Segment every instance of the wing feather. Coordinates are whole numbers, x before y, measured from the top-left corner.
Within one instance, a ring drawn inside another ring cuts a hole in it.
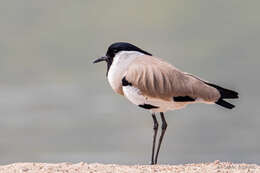
[[[139,57],[138,57],[130,64],[125,76],[127,80],[134,86],[140,89],[143,94],[151,97],[158,98],[165,100],[171,100],[175,97],[180,96],[184,96],[182,97],[188,96],[195,99],[200,98],[204,100],[204,101],[213,102],[217,101],[220,97],[219,92],[214,88],[206,84],[201,80],[186,73],[182,72],[170,64],[160,59],[150,56],[144,55]]]

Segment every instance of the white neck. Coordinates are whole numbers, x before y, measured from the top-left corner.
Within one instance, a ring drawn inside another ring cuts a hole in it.
[[[122,51],[118,53],[117,54],[114,58],[113,62],[109,70],[108,75],[108,80],[112,88],[117,92],[117,91],[121,86],[121,81],[123,77],[123,76],[126,72],[127,69],[131,62],[132,62],[139,56],[143,55],[145,54],[135,51]]]

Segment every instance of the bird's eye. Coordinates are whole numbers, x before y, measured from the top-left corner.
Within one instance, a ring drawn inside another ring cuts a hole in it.
[[[114,49],[113,52],[116,53],[119,51],[116,49]]]

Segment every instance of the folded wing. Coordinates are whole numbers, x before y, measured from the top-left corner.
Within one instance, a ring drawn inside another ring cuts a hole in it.
[[[143,95],[151,97],[158,98],[165,100],[171,100],[175,97],[179,99],[186,99],[190,100],[194,99],[202,99],[208,102],[216,102],[220,97],[219,91],[215,88],[206,84],[206,83],[199,79],[186,73],[182,72],[170,64],[160,59],[145,55],[136,58],[130,65],[125,75],[126,80],[141,91]]]

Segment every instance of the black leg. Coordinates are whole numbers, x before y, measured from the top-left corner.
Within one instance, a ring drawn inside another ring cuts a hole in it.
[[[153,126],[154,131],[153,142],[152,152],[151,165],[155,164],[154,161],[154,153],[156,142],[157,133],[158,129],[158,122],[156,118],[155,113],[153,113],[152,116],[154,124],[154,128]]]
[[[159,141],[158,148],[157,146],[157,151],[155,159],[155,164],[157,164],[157,161],[159,152],[163,138],[167,127],[167,123],[164,116],[163,112],[160,112],[160,114],[162,121],[162,130],[161,135]]]

